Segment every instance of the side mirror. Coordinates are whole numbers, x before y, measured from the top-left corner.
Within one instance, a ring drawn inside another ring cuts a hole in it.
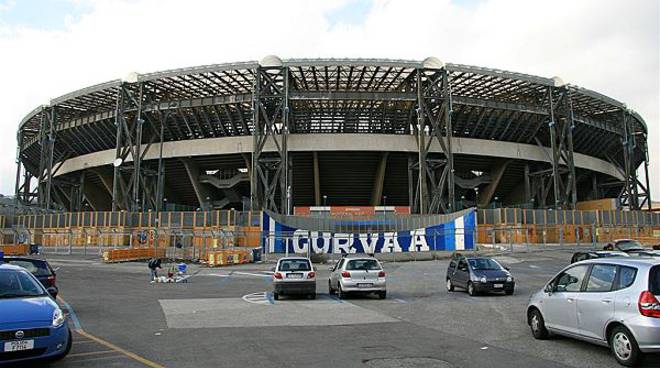
[[[270,270],[271,272],[275,272],[276,271],[276,267],[272,267]]]
[[[57,289],[53,287],[50,287],[46,289],[48,293],[54,300],[56,298],[58,294],[58,290]]]
[[[508,271],[510,271],[510,267],[505,265],[506,266],[503,266],[504,269]]]
[[[550,294],[554,293],[553,292],[553,285],[551,284],[549,284],[544,288],[544,292]]]
[[[334,267],[332,266],[327,269],[331,272],[333,272],[334,271]]]

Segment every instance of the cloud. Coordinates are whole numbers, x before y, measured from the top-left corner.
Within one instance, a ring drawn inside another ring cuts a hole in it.
[[[368,57],[420,59],[433,55],[445,61],[505,69],[549,77],[558,75],[568,82],[592,89],[625,102],[644,117],[650,130],[649,142],[660,139],[659,6],[656,0],[615,1],[589,0],[578,1],[484,0],[476,2],[389,0],[375,0],[358,22],[343,22],[330,16],[350,9],[352,0],[327,1],[203,1],[147,0],[114,1],[100,0],[75,0],[87,9],[84,14],[68,14],[64,29],[50,30],[0,24],[0,79],[2,83],[0,90],[0,125],[4,133],[0,137],[0,192],[13,193],[16,125],[27,112],[52,98],[89,85],[124,76],[132,71],[147,72],[194,65],[259,59],[268,54],[276,54],[284,58],[313,57]],[[660,172],[660,149],[651,144],[652,172]],[[654,196],[660,195],[660,175],[652,176]]]

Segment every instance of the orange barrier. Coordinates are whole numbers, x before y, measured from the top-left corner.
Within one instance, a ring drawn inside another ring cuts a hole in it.
[[[13,244],[11,245],[0,245],[0,249],[6,256],[17,255],[27,255],[29,250],[29,245],[25,244]]]
[[[103,258],[104,262],[119,262],[139,260],[144,260],[152,258],[164,258],[166,254],[166,250],[161,248],[157,249],[151,248],[131,248],[127,249],[116,249],[108,250],[103,252]]]
[[[236,249],[229,250],[213,251],[208,252],[208,265],[212,267],[215,266],[226,266],[231,265],[248,263],[251,261],[252,253],[250,250]]]

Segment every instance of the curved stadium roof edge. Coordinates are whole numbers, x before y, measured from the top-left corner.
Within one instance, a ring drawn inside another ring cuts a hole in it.
[[[423,61],[388,59],[364,58],[320,58],[316,59],[283,59],[283,66],[347,66],[351,65],[368,66],[388,66],[410,68],[421,68]],[[228,70],[252,69],[260,65],[258,61],[239,62],[205,65],[190,67],[178,68],[142,74],[137,73],[137,82],[142,82],[164,78]],[[446,68],[450,71],[469,73],[473,73],[529,82],[537,85],[554,86],[554,79],[498,69],[459,64],[447,63]],[[646,121],[637,113],[627,108],[626,104],[598,92],[572,84],[566,85],[579,94],[585,95],[610,105],[615,108],[628,110],[632,115],[642,126],[644,130],[648,132]],[[50,101],[50,106],[61,104],[69,100],[88,94],[118,87],[123,83],[121,79],[117,79],[90,86],[65,94]],[[35,108],[22,119],[19,125],[20,130],[28,120],[40,113],[44,106],[42,105]]]

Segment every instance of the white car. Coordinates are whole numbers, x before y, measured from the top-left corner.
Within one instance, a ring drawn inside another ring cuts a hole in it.
[[[310,259],[301,257],[284,257],[278,260],[277,266],[273,270],[273,299],[278,300],[281,295],[305,295],[311,299],[315,299],[316,295],[316,273]]]
[[[337,293],[339,298],[342,299],[349,293],[376,293],[381,299],[385,299],[387,294],[386,289],[386,275],[379,261],[375,258],[368,256],[352,255],[343,258],[331,268],[328,283],[330,295]]]
[[[609,347],[617,361],[624,366],[636,366],[646,353],[660,353],[660,260],[656,258],[602,258],[577,262],[564,269],[541,290],[531,296],[527,310],[527,319],[534,337],[538,339],[545,339],[551,334],[562,335]]]

